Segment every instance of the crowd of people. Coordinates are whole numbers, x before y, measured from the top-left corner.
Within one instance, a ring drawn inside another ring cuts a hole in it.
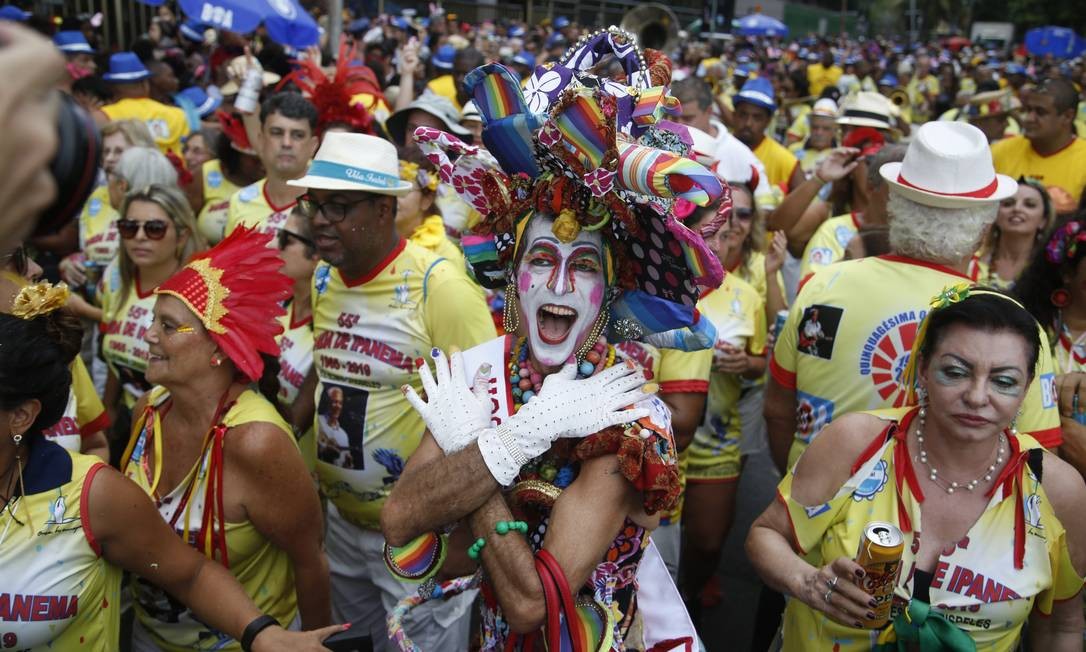
[[[0,221],[0,594],[0,648],[70,650],[696,650],[720,592],[718,567],[737,509],[738,482],[751,455],[768,454],[780,475],[777,495],[746,534],[746,554],[763,581],[753,649],[820,650],[912,649],[1081,650],[1086,528],[1072,513],[1086,494],[1086,199],[1086,66],[977,45],[847,38],[680,40],[670,52],[639,47],[637,34],[554,19],[470,24],[449,13],[347,18],[342,40],[296,51],[267,37],[213,29],[164,5],[134,43],[106,44],[92,15],[46,21],[10,5],[0,8],[0,65],[13,76],[0,101],[10,171],[0,190],[11,209]],[[74,103],[97,132],[101,155],[85,194],[71,196],[48,164],[59,144],[53,121],[60,102]],[[898,528],[904,540],[889,620],[872,628],[880,604],[856,553],[872,521]],[[18,22],[57,28],[38,36]]]

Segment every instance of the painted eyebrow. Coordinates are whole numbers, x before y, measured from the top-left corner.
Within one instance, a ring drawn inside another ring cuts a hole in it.
[[[599,251],[600,247],[596,244],[589,241],[577,241],[572,244],[575,246],[581,246],[590,247]],[[540,236],[536,241],[540,240],[552,243],[556,245],[560,242],[557,239],[546,236]]]
[[[948,357],[953,359],[969,369],[973,369],[974,365],[968,361],[961,357],[951,353],[945,353],[942,357]],[[991,372],[1003,372],[1012,371],[1021,373],[1021,369],[1012,365],[1006,365],[992,368]]]

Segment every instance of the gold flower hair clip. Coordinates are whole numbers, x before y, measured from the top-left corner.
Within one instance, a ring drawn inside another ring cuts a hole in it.
[[[22,289],[15,299],[11,313],[18,317],[29,320],[39,316],[48,314],[64,306],[69,298],[70,292],[68,286],[62,282],[56,285],[52,285],[47,282],[42,282],[37,284],[27,286]]]
[[[438,179],[436,175],[431,173],[427,170],[421,168],[417,163],[401,160],[399,162],[400,179],[404,181],[415,183],[422,189],[428,190],[431,192],[436,192],[438,184]]]
[[[933,298],[929,305],[932,310],[944,308],[962,301],[970,296],[972,284],[963,282],[956,285],[946,287],[940,294]]]

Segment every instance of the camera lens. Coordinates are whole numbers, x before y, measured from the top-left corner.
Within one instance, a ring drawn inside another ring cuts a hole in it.
[[[76,216],[95,187],[102,152],[100,135],[92,118],[67,94],[57,91],[60,100],[57,123],[59,142],[57,152],[50,166],[57,188],[56,200],[41,214],[33,235],[41,235],[56,232]]]

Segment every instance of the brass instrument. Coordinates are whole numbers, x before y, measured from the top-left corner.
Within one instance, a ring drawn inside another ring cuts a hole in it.
[[[653,3],[639,5],[627,12],[623,17],[620,28],[636,36],[638,46],[642,48],[650,48],[666,52],[673,50],[679,43],[679,22],[677,16],[665,5]]]
[[[890,93],[889,98],[892,103],[899,108],[905,108],[910,104],[910,100],[906,91],[903,89],[898,88]]]

